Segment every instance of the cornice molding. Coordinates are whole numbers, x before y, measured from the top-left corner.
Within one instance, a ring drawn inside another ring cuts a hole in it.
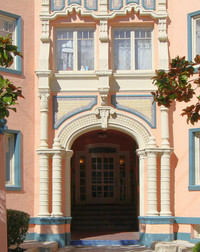
[[[97,20],[102,20],[100,19],[109,20],[114,18],[117,16],[125,16],[126,14],[131,12],[132,10],[142,16],[150,16],[154,19],[167,18],[168,14],[165,12],[157,12],[153,10],[147,10],[145,9],[141,6],[135,3],[131,3],[118,10],[113,10],[112,12],[103,14],[100,12],[93,11],[89,10],[87,10],[82,6],[75,4],[71,4],[71,5],[64,8],[63,10],[59,11],[55,11],[49,14],[41,13],[40,15],[40,19],[43,20],[53,20],[59,17],[63,17],[69,14],[73,13],[74,10],[78,15],[79,12],[81,16],[90,16]]]

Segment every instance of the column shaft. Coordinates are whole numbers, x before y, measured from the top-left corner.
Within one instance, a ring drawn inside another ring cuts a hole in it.
[[[39,204],[39,216],[50,216],[49,209],[49,159],[48,154],[40,153],[39,152],[40,164],[40,185]]]
[[[148,210],[147,215],[158,215],[157,206],[157,153],[152,151],[148,151],[147,153],[148,163]]]
[[[51,216],[56,216],[58,217],[63,216],[62,209],[62,160],[61,153],[57,152],[59,153],[54,153],[52,163],[52,212]]]
[[[170,151],[168,150],[169,151],[164,151],[164,152],[161,157],[161,210],[160,215],[165,216],[171,216],[170,205]]]

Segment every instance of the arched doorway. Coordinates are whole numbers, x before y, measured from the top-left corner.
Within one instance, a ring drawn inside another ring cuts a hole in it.
[[[138,231],[138,222],[137,218],[139,214],[139,183],[138,158],[136,154],[137,144],[133,138],[122,132],[115,130],[110,130],[104,131],[100,130],[96,130],[81,135],[73,142],[72,149],[74,153],[71,166],[71,193],[72,215],[72,230],[112,231]]]

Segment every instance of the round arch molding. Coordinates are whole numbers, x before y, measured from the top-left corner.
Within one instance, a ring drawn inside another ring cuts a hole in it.
[[[90,131],[104,129],[102,120],[99,116],[94,113],[91,113],[77,118],[65,124],[58,133],[57,137],[60,139],[60,143],[63,148],[67,150],[70,150],[73,143],[79,136]],[[139,149],[143,149],[147,147],[147,144],[151,135],[152,135],[148,128],[138,120],[136,118],[132,117],[119,113],[114,113],[114,115],[109,114],[107,128],[110,129],[121,131],[131,136],[137,142]]]

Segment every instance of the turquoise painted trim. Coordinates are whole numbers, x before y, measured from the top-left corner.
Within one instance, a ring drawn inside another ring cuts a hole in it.
[[[200,128],[195,128],[197,129],[189,129],[189,183],[188,190],[191,191],[195,191],[200,190],[200,185],[195,185],[195,134],[196,132],[200,132]]]
[[[60,248],[65,247],[65,246],[70,244],[71,234],[71,233],[55,234],[41,234],[35,233],[34,238],[35,236],[35,240],[39,242],[44,241],[53,241],[58,242],[58,245]]]
[[[16,46],[17,46],[19,51],[21,52],[21,20],[21,16],[11,13],[0,10],[0,14],[6,16],[16,19],[16,30],[17,42]],[[8,68],[0,67],[0,71],[9,73],[18,75],[22,75],[22,74],[21,57],[17,56],[16,57],[16,69],[10,69]]]
[[[139,4],[139,0],[126,0],[126,4],[133,3]]]
[[[31,217],[30,220],[29,224],[44,225],[57,225],[70,224],[72,219],[72,217]]]
[[[194,238],[191,238],[191,234],[189,233],[175,233],[175,236],[177,240],[185,240],[189,242],[194,243],[200,242],[200,239],[196,238],[192,239]]]
[[[59,11],[64,9],[65,5],[65,0],[62,0],[62,4],[60,8],[54,8],[54,0],[51,0],[51,11]]]
[[[75,1],[68,0],[68,5],[73,4],[73,3],[81,5],[81,0],[73,0]]]
[[[175,221],[175,217],[171,217],[165,216],[167,217],[162,216],[164,217],[159,216],[155,217],[151,216],[139,216],[138,218],[140,223],[147,224],[173,224]]]
[[[97,11],[98,9],[97,5],[98,6],[97,0],[95,0],[96,4],[95,2],[95,8],[89,8],[87,5],[87,0],[84,0],[84,7],[88,10],[92,10]],[[90,1],[92,0],[88,0]]]
[[[144,1],[146,0],[142,0],[142,5],[144,9],[149,10],[155,10],[155,0],[151,0],[153,1],[153,7],[151,8],[147,7]]]
[[[11,130],[9,129],[4,131],[6,133],[14,134],[15,136],[15,146],[14,153],[15,161],[14,165],[15,171],[15,185],[13,186],[7,186],[6,184],[6,190],[9,191],[21,191],[22,187],[21,186],[21,132],[16,130]]]
[[[97,96],[53,96],[53,127],[54,129],[58,129],[62,123],[71,117],[77,114],[81,113],[85,111],[91,110],[97,103]],[[91,104],[86,105],[85,108],[81,109],[77,109],[73,111],[75,112],[72,111],[68,114],[64,116],[57,122],[56,121],[55,115],[56,105],[57,98],[93,98],[94,100],[89,103]]]
[[[196,11],[188,14],[187,16],[188,32],[188,60],[192,61],[192,19],[196,16],[200,15],[200,10],[198,11]]]
[[[135,245],[139,245],[139,240],[72,240],[70,243],[70,245],[77,246],[108,246],[120,246]]]
[[[113,8],[112,5],[112,1],[114,0],[109,0],[109,10],[112,10],[110,11],[115,10],[120,10],[123,6],[123,0],[119,0],[121,1],[121,6],[120,4],[118,8]]]
[[[175,223],[182,224],[200,224],[200,217],[175,217]]]
[[[143,120],[152,128],[156,128],[156,106],[155,102],[152,104],[154,117],[153,116],[153,121],[151,122],[143,116],[140,113],[133,109],[129,110],[127,107],[127,109],[120,105],[115,102],[115,98],[122,97],[150,97],[154,98],[153,97],[152,95],[112,95],[111,98],[111,104],[115,106],[117,109],[131,113],[137,116]],[[153,100],[152,101],[153,103]]]
[[[151,247],[152,242],[157,241],[173,241],[174,239],[174,234],[164,233],[166,234],[157,234],[141,233],[140,231],[140,240],[139,240],[141,245],[143,245],[147,247]]]

